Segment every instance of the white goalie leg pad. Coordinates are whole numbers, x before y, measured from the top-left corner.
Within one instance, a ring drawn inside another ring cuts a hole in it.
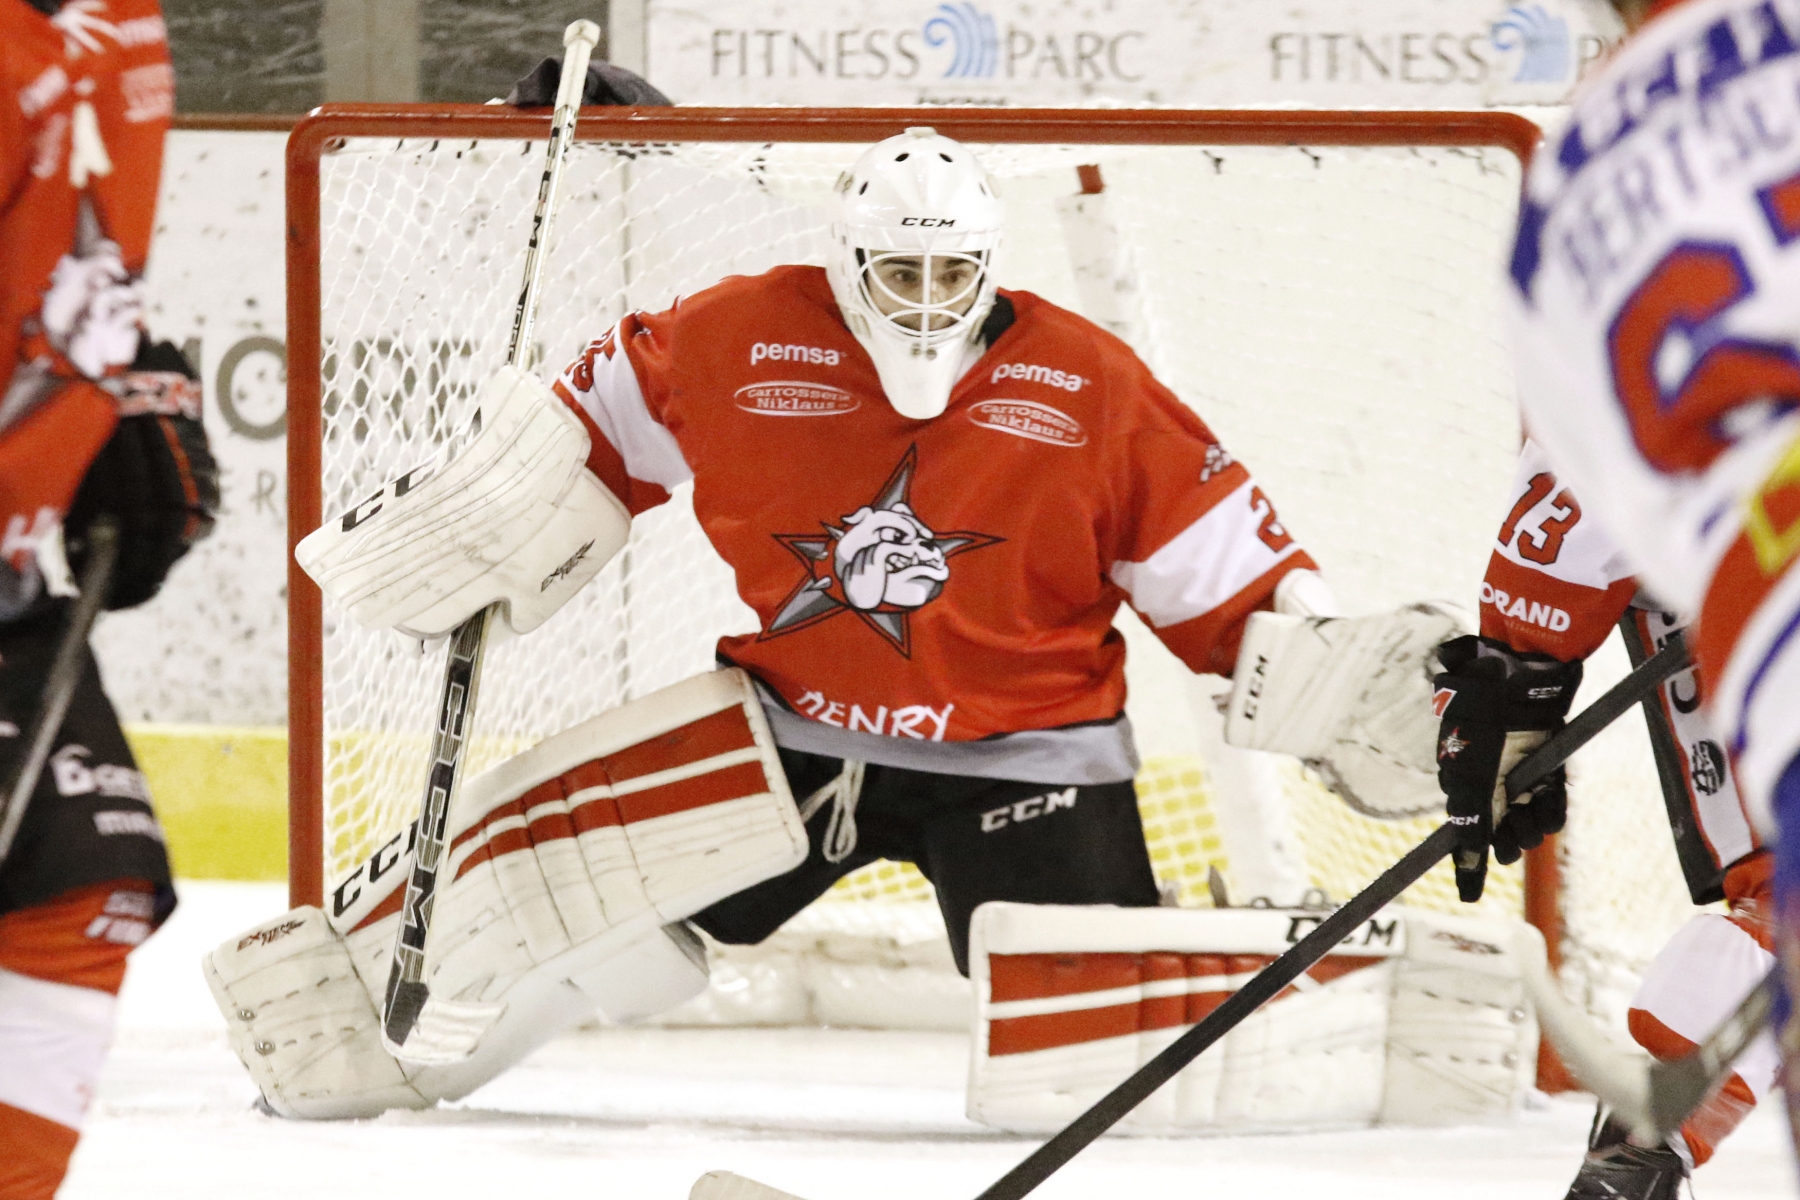
[[[442,636],[490,603],[502,602],[506,622],[515,634],[536,628],[584,585],[626,542],[630,519],[623,505],[584,465],[591,441],[579,419],[536,377],[510,366],[502,368],[483,386],[471,431],[452,442],[435,461],[404,474],[367,499],[306,537],[295,549],[296,559],[326,594],[365,627],[394,629],[419,638]]]
[[[369,981],[385,969],[399,923],[397,911],[345,936],[334,929],[321,909],[306,907],[290,912],[219,947],[202,960],[207,983],[227,1022],[228,1040],[272,1110],[286,1117],[320,1119],[371,1117],[393,1108],[426,1109],[441,1099],[458,1099],[484,1084],[540,1046],[600,1008],[620,1020],[683,1001],[706,986],[704,957],[693,957],[693,934],[675,926],[618,951],[611,959],[624,983],[590,989],[548,970],[521,978],[507,994],[507,1002],[472,1056],[445,1066],[398,1061],[383,1046],[377,991]]]
[[[1299,756],[1349,805],[1372,816],[1395,817],[1441,810],[1445,801],[1438,786],[1435,747],[1439,720],[1432,709],[1433,677],[1439,669],[1434,650],[1442,642],[1474,630],[1467,612],[1449,603],[1428,602],[1360,618],[1302,617],[1259,612],[1250,617],[1239,653],[1226,711],[1225,738],[1232,745]]]
[[[306,1116],[347,1115],[464,1094],[597,1007],[613,1020],[634,1020],[680,1004],[706,987],[707,972],[698,941],[676,922],[724,897],[797,866],[806,857],[807,840],[754,691],[743,671],[729,670],[696,677],[586,722],[469,781],[449,816],[450,851],[442,871],[426,953],[425,981],[432,995],[397,1061],[381,1049],[378,1018],[410,863],[404,833],[380,848],[331,894],[336,946],[254,931],[211,955],[208,971],[238,1048],[274,1107]],[[332,967],[294,1007],[272,1003],[287,985],[289,947],[301,947]],[[335,1060],[284,1057],[272,1065],[255,1044],[317,1043],[335,1037],[347,1047]],[[364,996],[360,1007],[339,983],[347,961]],[[243,952],[265,942],[272,953],[245,960]]]
[[[203,974],[226,1021],[229,1042],[272,1110],[289,1117],[364,1117],[396,1107],[422,1108],[429,1103],[408,1081],[404,1068],[381,1048],[379,1012],[357,971],[344,939],[318,908],[302,907],[230,940],[203,957]]]
[[[1368,922],[1285,992],[1239,1025],[1119,1123],[1120,1132],[1145,1134],[1437,1122],[1508,1113],[1529,1086],[1537,1032],[1524,1007],[1518,972],[1506,969],[1511,923],[1472,921],[1390,907]],[[967,1111],[975,1121],[1020,1133],[1048,1133],[1065,1125],[1215,1008],[1323,918],[1317,911],[1262,909],[1198,910],[1039,906],[993,903],[978,908],[971,926],[971,972],[978,1001]]]
[[[1381,1124],[1431,1126],[1504,1118],[1514,1112],[1536,1081],[1539,1027],[1528,997],[1518,946],[1542,956],[1542,933],[1522,921],[1405,909],[1406,952],[1396,965],[1389,1021],[1387,1072],[1380,1119]]]

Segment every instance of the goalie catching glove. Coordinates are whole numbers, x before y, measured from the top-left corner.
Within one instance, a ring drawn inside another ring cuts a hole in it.
[[[522,634],[539,626],[601,569],[626,543],[630,522],[626,509],[585,465],[591,441],[580,421],[545,385],[528,373],[508,365],[487,380],[469,426],[431,463],[407,472],[349,511],[310,534],[295,548],[296,559],[323,591],[366,628],[392,628],[419,639],[442,636],[496,601],[510,630]]]
[[[1441,716],[1437,753],[1438,777],[1447,801],[1448,818],[1458,831],[1453,860],[1460,899],[1471,903],[1481,898],[1485,882],[1489,845],[1501,864],[1517,862],[1523,850],[1537,847],[1546,835],[1561,831],[1566,817],[1565,771],[1559,767],[1524,796],[1509,798],[1504,781],[1508,771],[1562,726],[1582,676],[1581,662],[1564,663],[1544,655],[1517,653],[1498,641],[1470,635],[1451,640],[1437,650],[1444,672],[1436,676],[1433,707]]]
[[[1297,755],[1348,805],[1370,817],[1399,818],[1440,810],[1444,801],[1436,780],[1435,719],[1431,709],[1435,647],[1471,628],[1469,615],[1453,605],[1430,602],[1359,618],[1300,616],[1262,612],[1251,616],[1241,645],[1225,714],[1225,741],[1238,747]]]

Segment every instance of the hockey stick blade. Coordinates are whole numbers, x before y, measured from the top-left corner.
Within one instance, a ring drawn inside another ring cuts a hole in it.
[[[712,1171],[701,1177],[691,1190],[689,1200],[799,1200],[801,1198],[727,1171]]]
[[[1518,949],[1525,968],[1525,982],[1541,1024],[1573,1074],[1645,1145],[1663,1144],[1698,1106],[1727,1080],[1735,1062],[1767,1025],[1776,986],[1774,968],[1697,1048],[1681,1058],[1644,1064],[1643,1055],[1627,1050],[1567,1001],[1548,972],[1540,945],[1535,956]]]
[[[1650,1115],[1649,1083],[1642,1059],[1621,1046],[1570,1004],[1549,972],[1542,940],[1533,938],[1527,946],[1523,935],[1514,942],[1514,955],[1522,968],[1523,981],[1544,1035],[1548,1036],[1572,1074],[1610,1108],[1617,1119],[1631,1130],[1633,1136],[1647,1142],[1655,1136],[1654,1124]]]
[[[452,634],[432,754],[414,840],[414,857],[391,961],[382,1014],[382,1042],[396,1058],[435,1063],[456,1062],[469,1056],[502,1010],[493,1006],[434,1002],[424,979],[429,928],[440,866],[444,863],[447,816],[460,784],[463,750],[471,730],[488,628],[499,608],[492,605],[464,621]],[[597,24],[579,19],[566,27],[564,62],[528,244],[522,286],[515,309],[508,352],[508,363],[524,371],[533,352],[532,333],[539,305],[550,232],[556,215],[562,170],[574,133],[590,58],[601,34]],[[432,1031],[413,1052],[405,1048],[410,1035],[422,1026]]]
[[[100,516],[90,526],[87,536],[87,556],[78,585],[79,592],[46,678],[40,705],[23,742],[24,755],[0,802],[0,865],[4,864],[21,827],[27,806],[80,681],[86,644],[110,587],[119,549],[118,523],[110,516]]]
[[[1690,660],[1684,640],[1678,632],[1653,656],[1642,663],[1565,725],[1558,733],[1519,762],[1506,776],[1506,786],[1509,796],[1517,797],[1527,793],[1626,711],[1654,695],[1658,687],[1687,666]]]
[[[1649,1071],[1650,1114],[1659,1137],[1666,1140],[1690,1114],[1728,1079],[1734,1063],[1769,1024],[1778,985],[1777,968],[1772,967],[1768,975],[1751,991],[1729,1017],[1693,1051],[1681,1058],[1652,1064]]]

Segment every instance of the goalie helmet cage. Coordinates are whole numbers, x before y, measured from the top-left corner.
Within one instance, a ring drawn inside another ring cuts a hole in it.
[[[1511,475],[1519,435],[1498,316],[1498,279],[1536,126],[1515,115],[1469,111],[588,109],[569,160],[538,332],[538,372],[551,375],[628,310],[656,310],[725,276],[824,258],[824,202],[860,147],[923,122],[974,147],[999,182],[1009,227],[994,267],[1002,286],[1037,291],[1122,335],[1248,464],[1354,612],[1425,596],[1474,597]],[[289,544],[431,455],[466,414],[478,382],[502,362],[549,115],[489,106],[326,105],[295,126],[288,149]],[[757,628],[697,526],[684,487],[671,503],[638,517],[628,549],[541,631],[493,648],[469,754],[473,771],[598,711],[710,667],[715,636]],[[357,629],[332,611],[290,557],[290,871],[293,902],[315,903],[411,822],[429,734],[439,652]],[[1193,733],[1210,708],[1206,691],[1129,615],[1131,714],[1146,761],[1138,788],[1157,872],[1191,903],[1204,903],[1209,865],[1238,881],[1260,878],[1249,860],[1276,846],[1312,886],[1343,900],[1428,832],[1432,818],[1380,822],[1348,812],[1291,763],[1276,771],[1282,814],[1234,811],[1230,769]],[[1491,906],[1525,914],[1582,969],[1576,984],[1620,1018],[1632,975],[1687,910],[1677,870],[1646,872],[1627,835],[1674,862],[1654,788],[1605,758],[1584,776],[1577,761],[1569,836],[1490,878]],[[918,876],[881,863],[834,891],[832,899],[923,894]],[[1448,908],[1455,894],[1445,865],[1406,899]],[[1586,794],[1607,797],[1587,825],[1581,815]]]

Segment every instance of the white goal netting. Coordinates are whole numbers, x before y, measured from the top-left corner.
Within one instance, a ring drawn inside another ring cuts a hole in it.
[[[1352,612],[1434,595],[1473,605],[1518,449],[1511,369],[1497,329],[1497,280],[1519,188],[1519,162],[1501,147],[976,145],[999,184],[1010,224],[995,268],[1003,287],[1030,290],[1114,327],[1252,470]],[[503,361],[544,147],[541,140],[348,137],[321,156],[319,230],[323,512],[336,514],[427,457],[465,417],[479,381]],[[570,156],[537,333],[537,369],[547,378],[629,309],[656,310],[727,275],[822,259],[827,190],[858,144],[578,144]],[[1206,904],[1208,867],[1217,867],[1237,899],[1289,885],[1342,900],[1431,830],[1431,817],[1385,824],[1352,814],[1290,763],[1263,768],[1279,800],[1270,805],[1205,734],[1210,681],[1195,681],[1127,614],[1132,715],[1145,761],[1138,791],[1157,872],[1186,904]],[[636,522],[630,547],[576,601],[535,634],[490,649],[469,763],[474,771],[591,715],[710,667],[716,637],[756,627],[681,495]],[[1616,1015],[1636,972],[1688,911],[1638,718],[1630,717],[1578,761],[1561,891],[1568,979]],[[322,637],[324,877],[328,886],[415,816],[443,651],[360,630],[327,604]],[[821,903],[882,904],[930,895],[911,869],[881,863],[845,881]],[[1484,905],[1519,912],[1521,874],[1497,870]],[[1408,903],[1454,904],[1447,867],[1409,892]],[[1097,167],[1102,192],[1080,196],[1082,166]],[[1590,674],[1601,687],[1623,668],[1606,658]]]

